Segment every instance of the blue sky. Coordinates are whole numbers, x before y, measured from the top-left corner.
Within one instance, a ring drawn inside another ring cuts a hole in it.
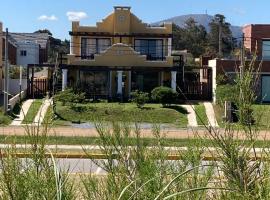
[[[94,25],[98,21],[102,20],[108,14],[112,12],[115,5],[123,5],[132,7],[132,12],[144,21],[149,23],[158,21],[175,16],[187,14],[200,14],[207,13],[211,15],[218,13],[224,14],[229,22],[234,25],[241,25],[253,23],[270,23],[270,14],[269,10],[270,4],[269,0],[190,0],[9,0],[5,1],[1,1],[0,10],[0,21],[4,22],[4,27],[8,27],[10,32],[32,32],[36,30],[46,28],[50,30],[55,37],[69,39],[68,31],[70,30],[71,24],[68,18],[67,13],[70,18],[77,18],[81,19],[81,24],[88,25]]]

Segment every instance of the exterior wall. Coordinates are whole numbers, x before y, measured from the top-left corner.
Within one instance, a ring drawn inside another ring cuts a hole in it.
[[[214,60],[209,60],[208,65],[208,66],[212,68],[212,87],[213,95],[212,93],[213,98],[213,102],[216,103],[216,90],[217,86],[216,82],[217,70],[217,61],[216,59]],[[218,72],[221,73],[221,71]]]
[[[212,69],[212,74],[213,94],[213,98],[214,102],[216,101],[216,97],[215,92],[217,86],[216,81],[216,77],[219,75],[226,75],[229,77],[235,76],[235,74],[239,72],[240,61],[234,60],[227,60],[215,59],[213,60],[209,60],[208,64]],[[261,80],[261,76],[264,75],[270,75],[270,61],[266,61],[260,62],[262,61],[256,61],[255,64],[254,68],[254,72],[258,77],[257,76],[258,81],[256,84],[257,87],[254,89],[256,89],[257,101],[261,101],[262,100],[261,87],[262,87]],[[246,66],[248,66],[250,62],[251,61],[246,61]],[[255,73],[258,72],[258,74]]]
[[[2,68],[3,64],[2,49],[3,48],[2,43],[3,42],[1,38],[1,36],[0,38],[0,68]],[[0,23],[0,37],[2,34],[3,34],[3,30],[2,32],[3,28],[1,21]]]
[[[3,88],[2,80],[3,74],[3,51],[2,53],[3,43],[2,43],[3,41],[1,36],[0,38],[0,89],[2,92]],[[3,30],[2,32],[3,28],[1,21],[0,24],[0,36],[3,34]]]
[[[251,25],[244,26],[243,29],[244,34],[245,38],[245,47],[251,52],[249,53],[254,53],[256,50],[256,46],[257,48],[257,54],[260,58],[262,55],[262,39],[270,39],[270,24],[249,24]]]
[[[17,48],[13,42],[9,42],[8,45],[8,56],[9,64],[14,65],[18,64],[17,63],[16,58],[17,60]],[[5,40],[3,37],[2,42],[2,52],[3,52],[2,54],[4,59],[5,51]]]
[[[27,41],[23,41],[25,42],[18,42],[17,45],[17,65],[27,66],[29,64],[38,64],[39,62],[39,45],[36,43],[31,42]],[[21,53],[21,51],[26,51],[26,56],[22,56]]]

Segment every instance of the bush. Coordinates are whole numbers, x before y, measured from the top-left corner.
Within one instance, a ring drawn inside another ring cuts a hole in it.
[[[149,94],[145,92],[142,92],[137,90],[131,93],[131,95],[132,99],[131,99],[134,104],[135,102],[138,108],[142,108],[147,101],[149,101]]]
[[[224,106],[225,101],[235,102],[236,101],[237,93],[237,87],[234,85],[227,84],[225,85],[218,85],[216,89],[216,101],[219,106]]]
[[[55,101],[57,101],[61,102],[64,107],[67,103],[68,104],[72,106],[77,103],[81,103],[85,101],[85,93],[76,93],[71,89],[67,89],[65,90],[60,92],[54,97]]]
[[[164,106],[162,107],[175,103],[178,95],[177,96],[177,92],[176,92],[170,88],[169,87],[165,87],[161,86],[162,87],[156,87],[156,88],[152,90],[151,94],[151,98],[155,101],[162,104]]]

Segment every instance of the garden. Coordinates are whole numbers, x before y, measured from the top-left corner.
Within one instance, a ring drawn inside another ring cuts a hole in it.
[[[132,122],[140,123],[157,124],[169,125],[173,127],[186,127],[188,122],[187,119],[187,113],[186,109],[177,104],[177,93],[172,90],[172,89],[164,87],[158,87],[153,90],[151,94],[138,91],[134,91],[131,95],[131,102],[123,102],[91,101],[85,99],[85,94],[80,92],[73,91],[72,89],[68,89],[57,94],[54,99],[56,103],[55,104],[54,110],[57,117],[55,124],[64,124],[69,122],[76,123],[82,123],[100,121],[108,121],[106,122],[114,121],[131,123]]]

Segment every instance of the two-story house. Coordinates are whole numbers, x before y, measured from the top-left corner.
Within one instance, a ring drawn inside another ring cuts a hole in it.
[[[153,27],[143,22],[132,13],[130,7],[115,6],[113,12],[95,26],[82,26],[78,21],[72,22],[72,31],[70,31],[71,38],[70,49],[70,53],[68,56],[68,63],[62,70],[62,89],[69,87],[82,87],[87,94],[93,96],[98,96],[110,98],[121,97],[129,97],[131,91],[138,89],[138,90],[150,92],[154,88],[158,86],[165,85],[169,86],[176,90],[176,70],[173,66],[173,57],[171,56],[172,34],[172,24],[165,24],[160,27]]]
[[[270,24],[251,24],[243,27],[244,39],[244,45],[246,52],[245,58],[247,66],[251,62],[252,56],[256,54],[257,58],[254,68],[254,73],[256,73],[258,77],[258,81],[256,89],[257,101],[265,103],[270,103]],[[236,59],[230,60],[232,59],[215,59],[209,61],[208,65],[212,68],[213,72],[213,88],[215,94],[215,89],[217,84],[216,81],[216,77],[219,75],[225,75],[229,77],[235,77],[235,73],[239,73],[240,60]],[[259,69],[259,73],[255,72]]]

